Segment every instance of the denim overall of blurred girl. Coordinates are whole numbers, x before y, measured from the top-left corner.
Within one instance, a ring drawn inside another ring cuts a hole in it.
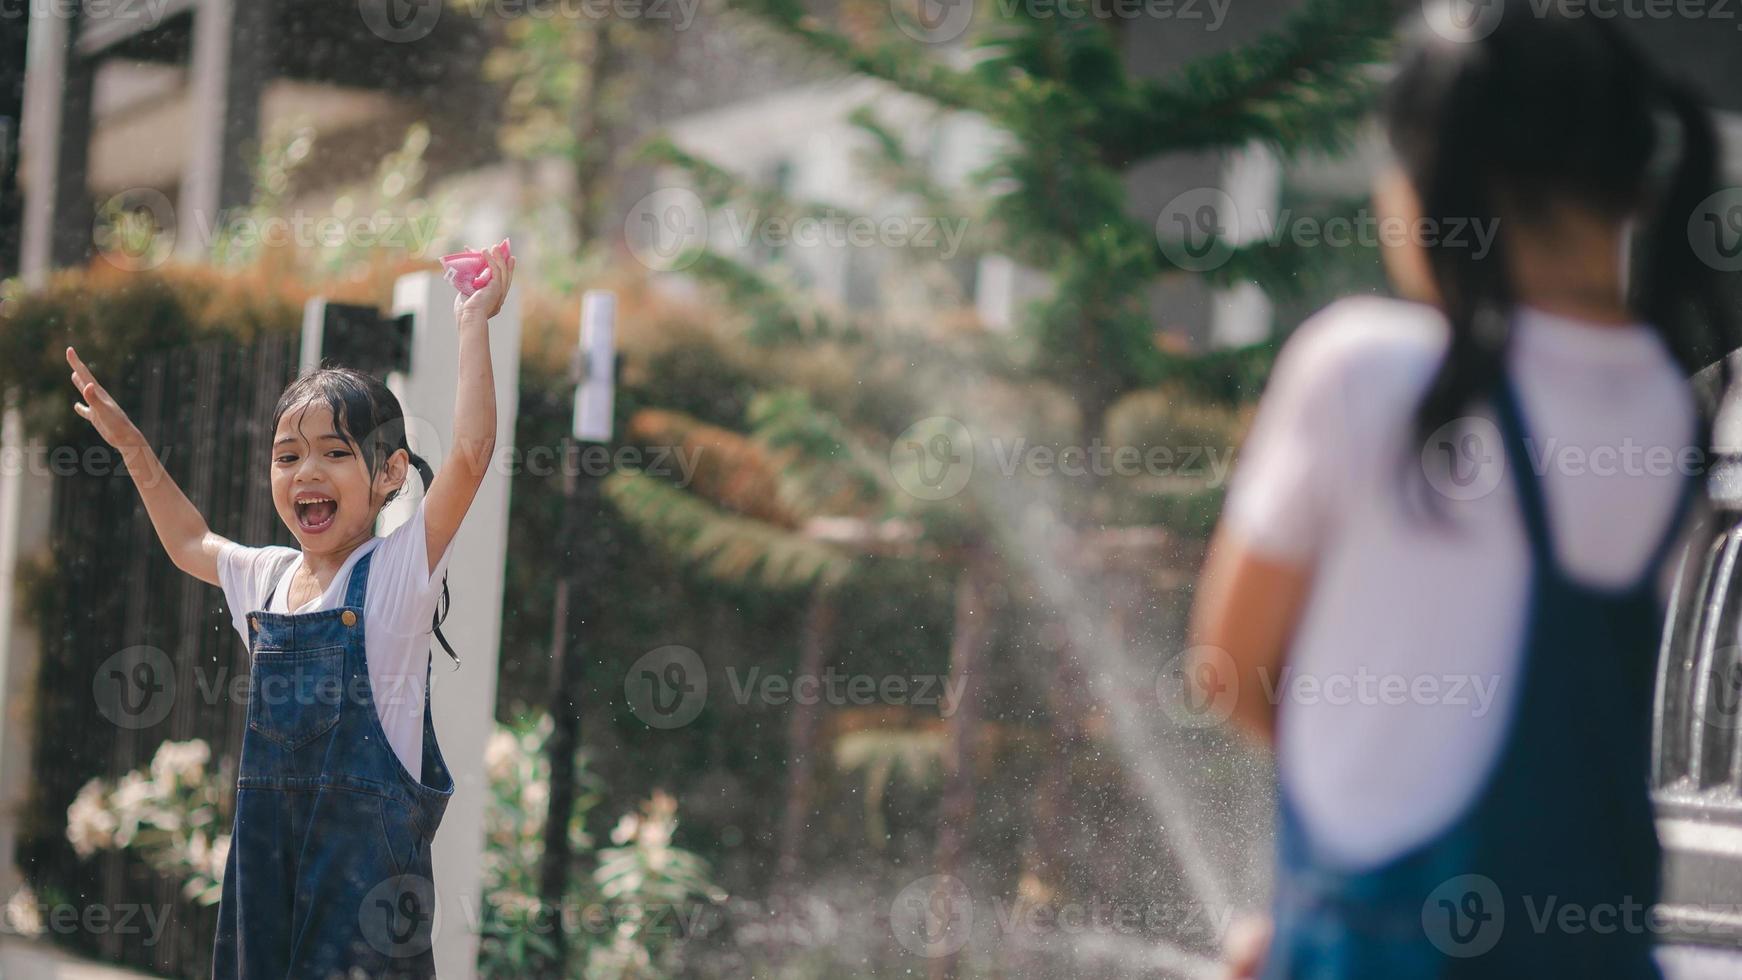
[[[248,614],[252,666],[247,728],[242,745],[233,837],[227,860],[214,953],[213,978],[316,980],[349,976],[424,978],[436,976],[432,951],[434,902],[430,846],[455,786],[437,745],[429,703],[426,671],[422,766],[429,784],[415,780],[394,755],[378,719],[366,663],[364,605],[372,552],[360,557],[351,573],[343,607],[295,615],[258,611]]]
[[[1315,852],[1283,786],[1273,940],[1263,977],[1410,980],[1414,978],[1657,978],[1647,913],[1659,896],[1660,855],[1648,786],[1655,651],[1661,622],[1655,579],[1697,491],[1697,476],[1689,473],[1676,513],[1639,582],[1615,590],[1571,581],[1557,562],[1542,491],[1525,440],[1527,430],[1511,381],[1504,378],[1493,402],[1529,542],[1533,583],[1513,716],[1493,769],[1467,809],[1440,835],[1377,868],[1344,872]]]

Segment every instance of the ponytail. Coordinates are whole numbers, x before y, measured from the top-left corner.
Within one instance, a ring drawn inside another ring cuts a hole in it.
[[[1718,146],[1710,113],[1687,88],[1659,74],[1658,85],[1661,100],[1676,119],[1680,135],[1679,159],[1673,174],[1660,193],[1647,241],[1648,255],[1644,274],[1639,284],[1638,307],[1651,324],[1685,326],[1680,330],[1665,333],[1685,371],[1692,374],[1719,360],[1725,388],[1729,382],[1728,354],[1742,344],[1722,299],[1718,276],[1697,251],[1690,225],[1709,196],[1717,190]]]
[[[445,619],[450,605],[446,571],[444,569],[441,602],[432,621],[432,630],[437,640],[453,661],[456,670],[460,666],[460,660],[442,632],[440,626]],[[432,469],[424,458],[406,448],[412,464],[417,470],[426,492],[433,483],[434,477]]]
[[[1722,384],[1730,381],[1728,357],[1742,342],[1723,300],[1718,270],[1700,248],[1698,217],[1717,188],[1720,155],[1711,115],[1691,90],[1667,77],[1618,29],[1606,20],[1525,11],[1525,0],[1500,0],[1512,9],[1484,36],[1453,41],[1418,21],[1387,94],[1385,118],[1389,140],[1421,201],[1422,216],[1431,221],[1530,219],[1560,200],[1620,222],[1636,213],[1647,219],[1628,306],[1654,329],[1687,375],[1695,375],[1717,361]],[[1449,331],[1447,351],[1416,408],[1413,421],[1417,447],[1459,420],[1503,379],[1516,289],[1507,272],[1507,234],[1499,234],[1485,255],[1443,243],[1426,251]],[[1677,122],[1673,153],[1661,152],[1667,142],[1660,122],[1667,114]],[[1709,451],[1710,408],[1701,413],[1701,449]],[[1420,471],[1416,461],[1405,459],[1406,472]],[[1654,167],[1665,156],[1674,163]]]

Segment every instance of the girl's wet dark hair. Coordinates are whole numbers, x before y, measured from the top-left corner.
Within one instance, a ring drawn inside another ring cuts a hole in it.
[[[404,449],[427,491],[435,478],[429,463],[408,448],[405,417],[397,397],[381,380],[362,372],[342,367],[323,367],[296,378],[281,395],[273,413],[270,431],[274,431],[287,412],[313,402],[324,403],[331,411],[340,434],[356,448],[372,481],[394,452]],[[445,570],[441,603],[431,625],[435,636],[457,667],[460,660],[440,629],[450,602]],[[397,499],[404,492],[403,484],[388,495],[384,503]]]
[[[1447,353],[1420,403],[1414,421],[1418,447],[1493,391],[1502,376],[1514,295],[1506,268],[1507,222],[1546,215],[1545,204],[1570,204],[1618,221],[1638,214],[1643,228],[1629,301],[1634,313],[1654,327],[1689,376],[1742,345],[1722,300],[1717,271],[1702,261],[1688,232],[1690,220],[1717,188],[1718,154],[1712,119],[1694,93],[1656,68],[1607,18],[1564,16],[1554,4],[1539,13],[1528,0],[1495,0],[1503,9],[1489,34],[1452,38],[1428,28],[1424,18],[1407,39],[1384,108],[1390,142],[1421,201],[1423,217],[1443,229],[1458,221],[1499,221],[1499,233],[1485,254],[1450,246],[1427,249],[1431,273],[1451,329]],[[1708,448],[1709,419],[1702,419],[1701,449]]]

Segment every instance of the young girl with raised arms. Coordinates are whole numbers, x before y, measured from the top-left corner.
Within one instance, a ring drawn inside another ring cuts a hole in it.
[[[159,538],[178,569],[221,588],[251,659],[247,724],[242,743],[233,828],[214,943],[214,978],[433,977],[433,887],[430,846],[455,787],[436,741],[428,694],[431,631],[441,640],[437,616],[453,541],[487,471],[497,426],[488,329],[510,286],[514,265],[505,242],[482,253],[490,272],[480,289],[457,298],[459,380],[454,405],[454,444],[437,474],[408,447],[402,406],[380,380],[350,369],[325,367],[298,378],[282,393],[274,412],[269,476],[274,507],[301,547],[244,547],[217,535],[166,472],[146,439],[70,346],[65,353],[82,402],[74,410],[123,455]],[[381,509],[402,493],[412,466],[425,488],[413,517],[384,537],[374,534]]]

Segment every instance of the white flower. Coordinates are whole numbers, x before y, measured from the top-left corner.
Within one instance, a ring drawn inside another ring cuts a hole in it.
[[[148,803],[153,801],[157,795],[157,789],[153,781],[136,770],[124,774],[118,782],[111,799],[112,805],[118,816],[133,816]]]
[[[492,735],[487,744],[484,761],[489,778],[500,781],[512,778],[520,748],[518,741],[511,732],[498,728]]]
[[[42,916],[42,908],[31,888],[27,884],[20,886],[5,906],[5,922],[10,929],[20,934],[31,936],[39,936],[45,931]]]
[[[533,780],[525,785],[522,789],[522,799],[525,809],[532,811],[541,812],[547,809],[549,793],[548,783],[544,780]]]
[[[222,881],[227,865],[227,859],[231,844],[231,834],[219,834],[215,839],[208,853],[209,864],[207,870],[215,881]]]
[[[68,809],[66,835],[78,855],[86,858],[96,850],[112,846],[114,833],[118,825],[115,815],[109,808],[103,781],[99,779],[92,779],[83,786]]]
[[[179,782],[189,785],[198,783],[204,776],[204,769],[210,758],[210,750],[207,743],[199,738],[184,742],[165,742],[160,745],[152,761],[150,768],[154,780],[167,786]]]

